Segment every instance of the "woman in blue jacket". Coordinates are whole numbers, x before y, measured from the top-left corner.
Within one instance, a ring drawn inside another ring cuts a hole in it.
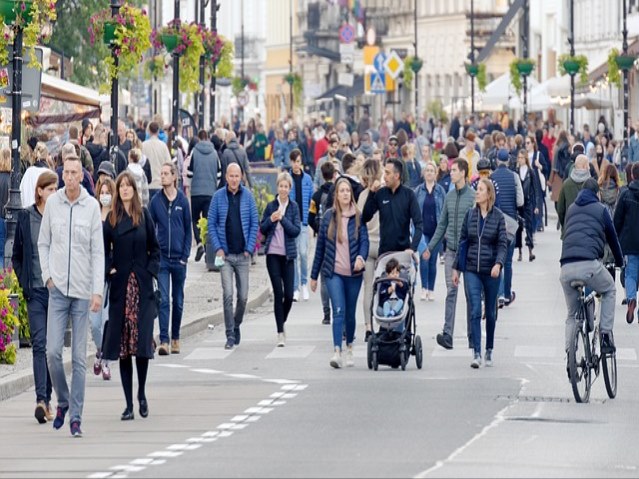
[[[492,366],[492,356],[496,318],[497,297],[500,283],[500,276],[505,260],[508,243],[504,215],[499,209],[494,207],[495,199],[495,192],[493,184],[489,178],[481,178],[478,184],[476,195],[476,206],[466,213],[460,236],[460,243],[454,263],[452,281],[456,288],[459,283],[459,271],[464,270],[466,296],[471,310],[471,344],[473,345],[474,355],[471,368],[479,368],[481,361],[482,292],[484,298],[486,321],[486,341],[485,366]],[[467,248],[462,247],[465,240]]]
[[[442,186],[436,182],[437,167],[432,161],[428,161],[425,165],[423,171],[424,182],[419,185],[415,190],[417,199],[422,215],[423,226],[422,231],[422,241],[428,244],[436,229],[445,200],[446,192]],[[437,271],[437,257],[441,246],[438,246],[436,251],[432,251],[428,261],[420,257],[420,272],[422,289],[421,300],[434,301],[434,289]]]
[[[274,311],[278,336],[277,347],[285,347],[285,326],[293,301],[295,260],[297,256],[296,239],[300,233],[301,227],[298,205],[288,197],[292,186],[292,179],[289,173],[283,172],[278,175],[277,182],[278,196],[266,206],[261,221],[260,228],[265,238],[266,265],[273,289],[274,299]]]
[[[352,345],[355,331],[355,312],[366,260],[368,255],[369,243],[367,229],[361,218],[361,214],[356,205],[351,184],[347,178],[340,178],[335,185],[336,192],[333,207],[324,214],[318,237],[311,276],[311,291],[316,292],[318,276],[321,272],[326,281],[333,311],[333,322],[332,326],[334,347],[334,354],[330,361],[330,365],[335,368],[342,368],[342,337],[345,323],[347,349],[346,354],[346,366],[354,366]]]

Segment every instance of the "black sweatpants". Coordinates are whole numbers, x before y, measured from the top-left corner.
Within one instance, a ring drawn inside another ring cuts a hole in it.
[[[266,259],[267,270],[271,281],[274,297],[274,311],[278,333],[284,332],[284,323],[286,322],[293,303],[294,269],[294,260],[288,260],[284,255],[267,254]]]

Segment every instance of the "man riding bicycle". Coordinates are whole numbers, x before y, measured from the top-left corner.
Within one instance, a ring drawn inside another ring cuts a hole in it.
[[[598,199],[599,188],[597,182],[591,178],[586,181],[576,200],[568,209],[564,225],[564,233],[561,257],[561,270],[560,279],[563,289],[568,311],[565,332],[565,348],[568,352],[576,321],[576,315],[579,305],[579,291],[571,286],[571,282],[576,280],[583,281],[586,287],[592,289],[602,296],[600,318],[601,344],[601,352],[605,354],[615,352],[613,335],[614,315],[616,292],[615,282],[600,260],[603,258],[606,241],[611,248],[617,268],[623,266],[623,255],[611,217],[605,206]]]

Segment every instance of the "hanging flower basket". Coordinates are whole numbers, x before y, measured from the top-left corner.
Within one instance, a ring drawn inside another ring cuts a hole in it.
[[[418,57],[411,57],[410,65],[410,69],[416,74],[422,69],[423,65],[423,60]]]
[[[618,55],[615,60],[616,63],[618,67],[622,70],[630,70],[634,64],[636,57],[628,55]]]
[[[534,68],[535,64],[534,60],[527,58],[515,58],[510,65],[510,73],[511,83],[516,92],[519,94],[522,88],[522,83],[521,78],[527,76],[531,73]]]
[[[588,58],[584,55],[571,56],[567,54],[559,56],[558,62],[559,70],[562,75],[567,73],[572,76],[579,74],[580,78],[579,79],[581,85],[586,85],[588,82]]]
[[[466,65],[465,63],[465,68],[468,74],[472,77],[478,76],[477,75],[479,71],[479,64],[468,63]]]
[[[290,73],[284,76],[284,80],[287,84],[291,85],[294,83],[295,79],[295,74]]]
[[[202,40],[202,34],[203,28],[199,25],[195,23],[185,24],[178,19],[174,19],[165,26],[155,30],[151,36],[151,42],[155,47],[160,49],[164,47],[168,52],[175,54],[179,56],[179,90],[184,93],[195,93],[200,91],[201,86],[199,80],[199,64],[200,58],[205,52]],[[168,36],[176,36],[177,45],[172,44],[173,40],[168,40]]]
[[[151,47],[151,31],[150,22],[145,10],[136,7],[126,3],[120,7],[117,17],[112,17],[110,7],[95,14],[90,18],[88,30],[91,45],[95,44],[97,38],[102,37],[105,42],[110,35],[108,31],[114,25],[113,38],[108,41],[118,59],[117,68],[111,54],[103,60],[107,68],[107,77],[105,81],[100,87],[101,92],[106,93],[109,89],[113,80],[136,71],[143,58],[144,53]]]
[[[534,63],[520,61],[517,65],[517,68],[521,76],[529,76],[531,73],[534,67]]]
[[[161,41],[165,48],[166,48],[167,52],[172,53],[176,48],[178,44],[178,36],[175,34],[162,34],[161,37]]]
[[[35,47],[40,44],[46,44],[50,38],[50,28],[44,28],[56,20],[57,16],[55,8],[57,0],[0,0],[0,65],[8,64],[8,53],[9,47],[13,42],[13,37],[17,28],[21,28],[23,33],[23,45],[28,54],[28,62],[31,67],[41,68],[35,53]]]
[[[207,28],[203,28],[201,32],[202,38],[202,42],[204,49],[204,57],[209,65],[216,65],[220,59],[224,45],[224,38],[220,35]]]

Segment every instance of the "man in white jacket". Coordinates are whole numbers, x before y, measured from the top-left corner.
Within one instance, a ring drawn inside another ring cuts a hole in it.
[[[63,168],[64,188],[48,198],[42,220],[38,241],[38,248],[43,281],[49,292],[47,336],[47,356],[52,385],[58,400],[57,412],[53,425],[55,429],[60,429],[64,423],[66,413],[70,409],[70,425],[72,437],[82,436],[81,422],[85,390],[87,336],[89,308],[95,313],[101,308],[105,265],[102,226],[99,205],[81,185],[83,174],[81,161],[77,155],[66,156]],[[73,370],[70,396],[62,359],[65,329],[69,318],[72,325],[72,358]]]

